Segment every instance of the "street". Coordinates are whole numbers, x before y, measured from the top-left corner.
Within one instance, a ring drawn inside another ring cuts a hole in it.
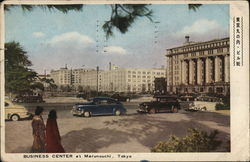
[[[73,103],[55,104],[49,103],[31,104],[25,105],[29,108],[30,112],[34,111],[34,105],[42,105],[45,109],[43,117],[46,123],[48,111],[53,108],[56,109],[58,118],[57,120],[59,129],[62,139],[62,144],[64,147],[66,152],[123,152],[150,152],[151,148],[161,141],[167,141],[172,134],[181,137],[186,136],[189,128],[197,128],[209,132],[216,129],[220,132],[218,136],[224,143],[215,151],[229,151],[230,131],[230,116],[214,112],[188,112],[181,110],[177,113],[140,114],[136,114],[137,102],[124,103],[124,105],[127,109],[127,115],[117,116],[99,116],[87,118],[74,116],[70,113]],[[6,153],[24,153],[29,152],[33,141],[31,124],[31,120],[16,121],[18,122],[7,121],[5,122],[6,130]]]

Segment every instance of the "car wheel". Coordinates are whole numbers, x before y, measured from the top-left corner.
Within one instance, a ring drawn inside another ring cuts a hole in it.
[[[19,115],[15,114],[11,116],[11,120],[14,121],[18,121],[20,119]]]
[[[120,110],[116,110],[115,113],[116,116],[120,116],[121,115],[121,111]]]
[[[84,111],[84,117],[90,117],[90,112],[86,111],[85,113]]]
[[[179,110],[175,107],[172,107],[172,113],[177,113],[178,111]]]
[[[150,113],[153,114],[157,113],[156,112],[156,110],[157,109],[154,108],[150,109]]]

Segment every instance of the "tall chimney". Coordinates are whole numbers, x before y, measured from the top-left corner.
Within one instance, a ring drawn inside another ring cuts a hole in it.
[[[187,35],[186,37],[185,35],[186,42],[184,43],[189,43],[189,38],[191,38]]]

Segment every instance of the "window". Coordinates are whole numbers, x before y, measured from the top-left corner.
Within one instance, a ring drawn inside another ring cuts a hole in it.
[[[217,53],[222,53],[223,52],[223,48],[218,48],[217,51]]]
[[[200,51],[199,54],[200,56],[204,55],[204,51]]]
[[[208,50],[208,54],[213,54],[213,50]]]

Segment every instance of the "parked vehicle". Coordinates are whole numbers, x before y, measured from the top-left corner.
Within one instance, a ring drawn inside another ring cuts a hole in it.
[[[190,103],[188,108],[184,110],[189,111],[212,111],[216,109],[216,104],[221,103],[223,102],[219,102],[203,101],[192,101],[194,102]]]
[[[177,113],[180,108],[180,105],[177,97],[173,96],[155,96],[154,99],[155,97],[154,101],[148,102],[146,102],[140,103],[137,111],[139,113],[151,113],[166,112],[170,112]]]
[[[13,102],[22,103],[38,103],[45,102],[42,97],[42,96],[39,95],[35,96],[31,95],[33,96],[17,96],[12,100]]]
[[[126,96],[123,96],[117,93],[115,94],[114,94],[110,97],[118,101],[123,102],[130,101],[130,97]]]
[[[28,111],[24,106],[12,103],[10,100],[6,99],[5,100],[5,119],[8,120],[17,121],[21,119],[28,118],[32,116],[32,114],[28,112]]]
[[[78,103],[74,106],[71,112],[74,115],[88,117],[96,115],[118,115],[125,114],[126,112],[126,110],[122,103],[120,103],[120,102],[108,97],[97,97],[89,99],[89,101],[84,103]]]

